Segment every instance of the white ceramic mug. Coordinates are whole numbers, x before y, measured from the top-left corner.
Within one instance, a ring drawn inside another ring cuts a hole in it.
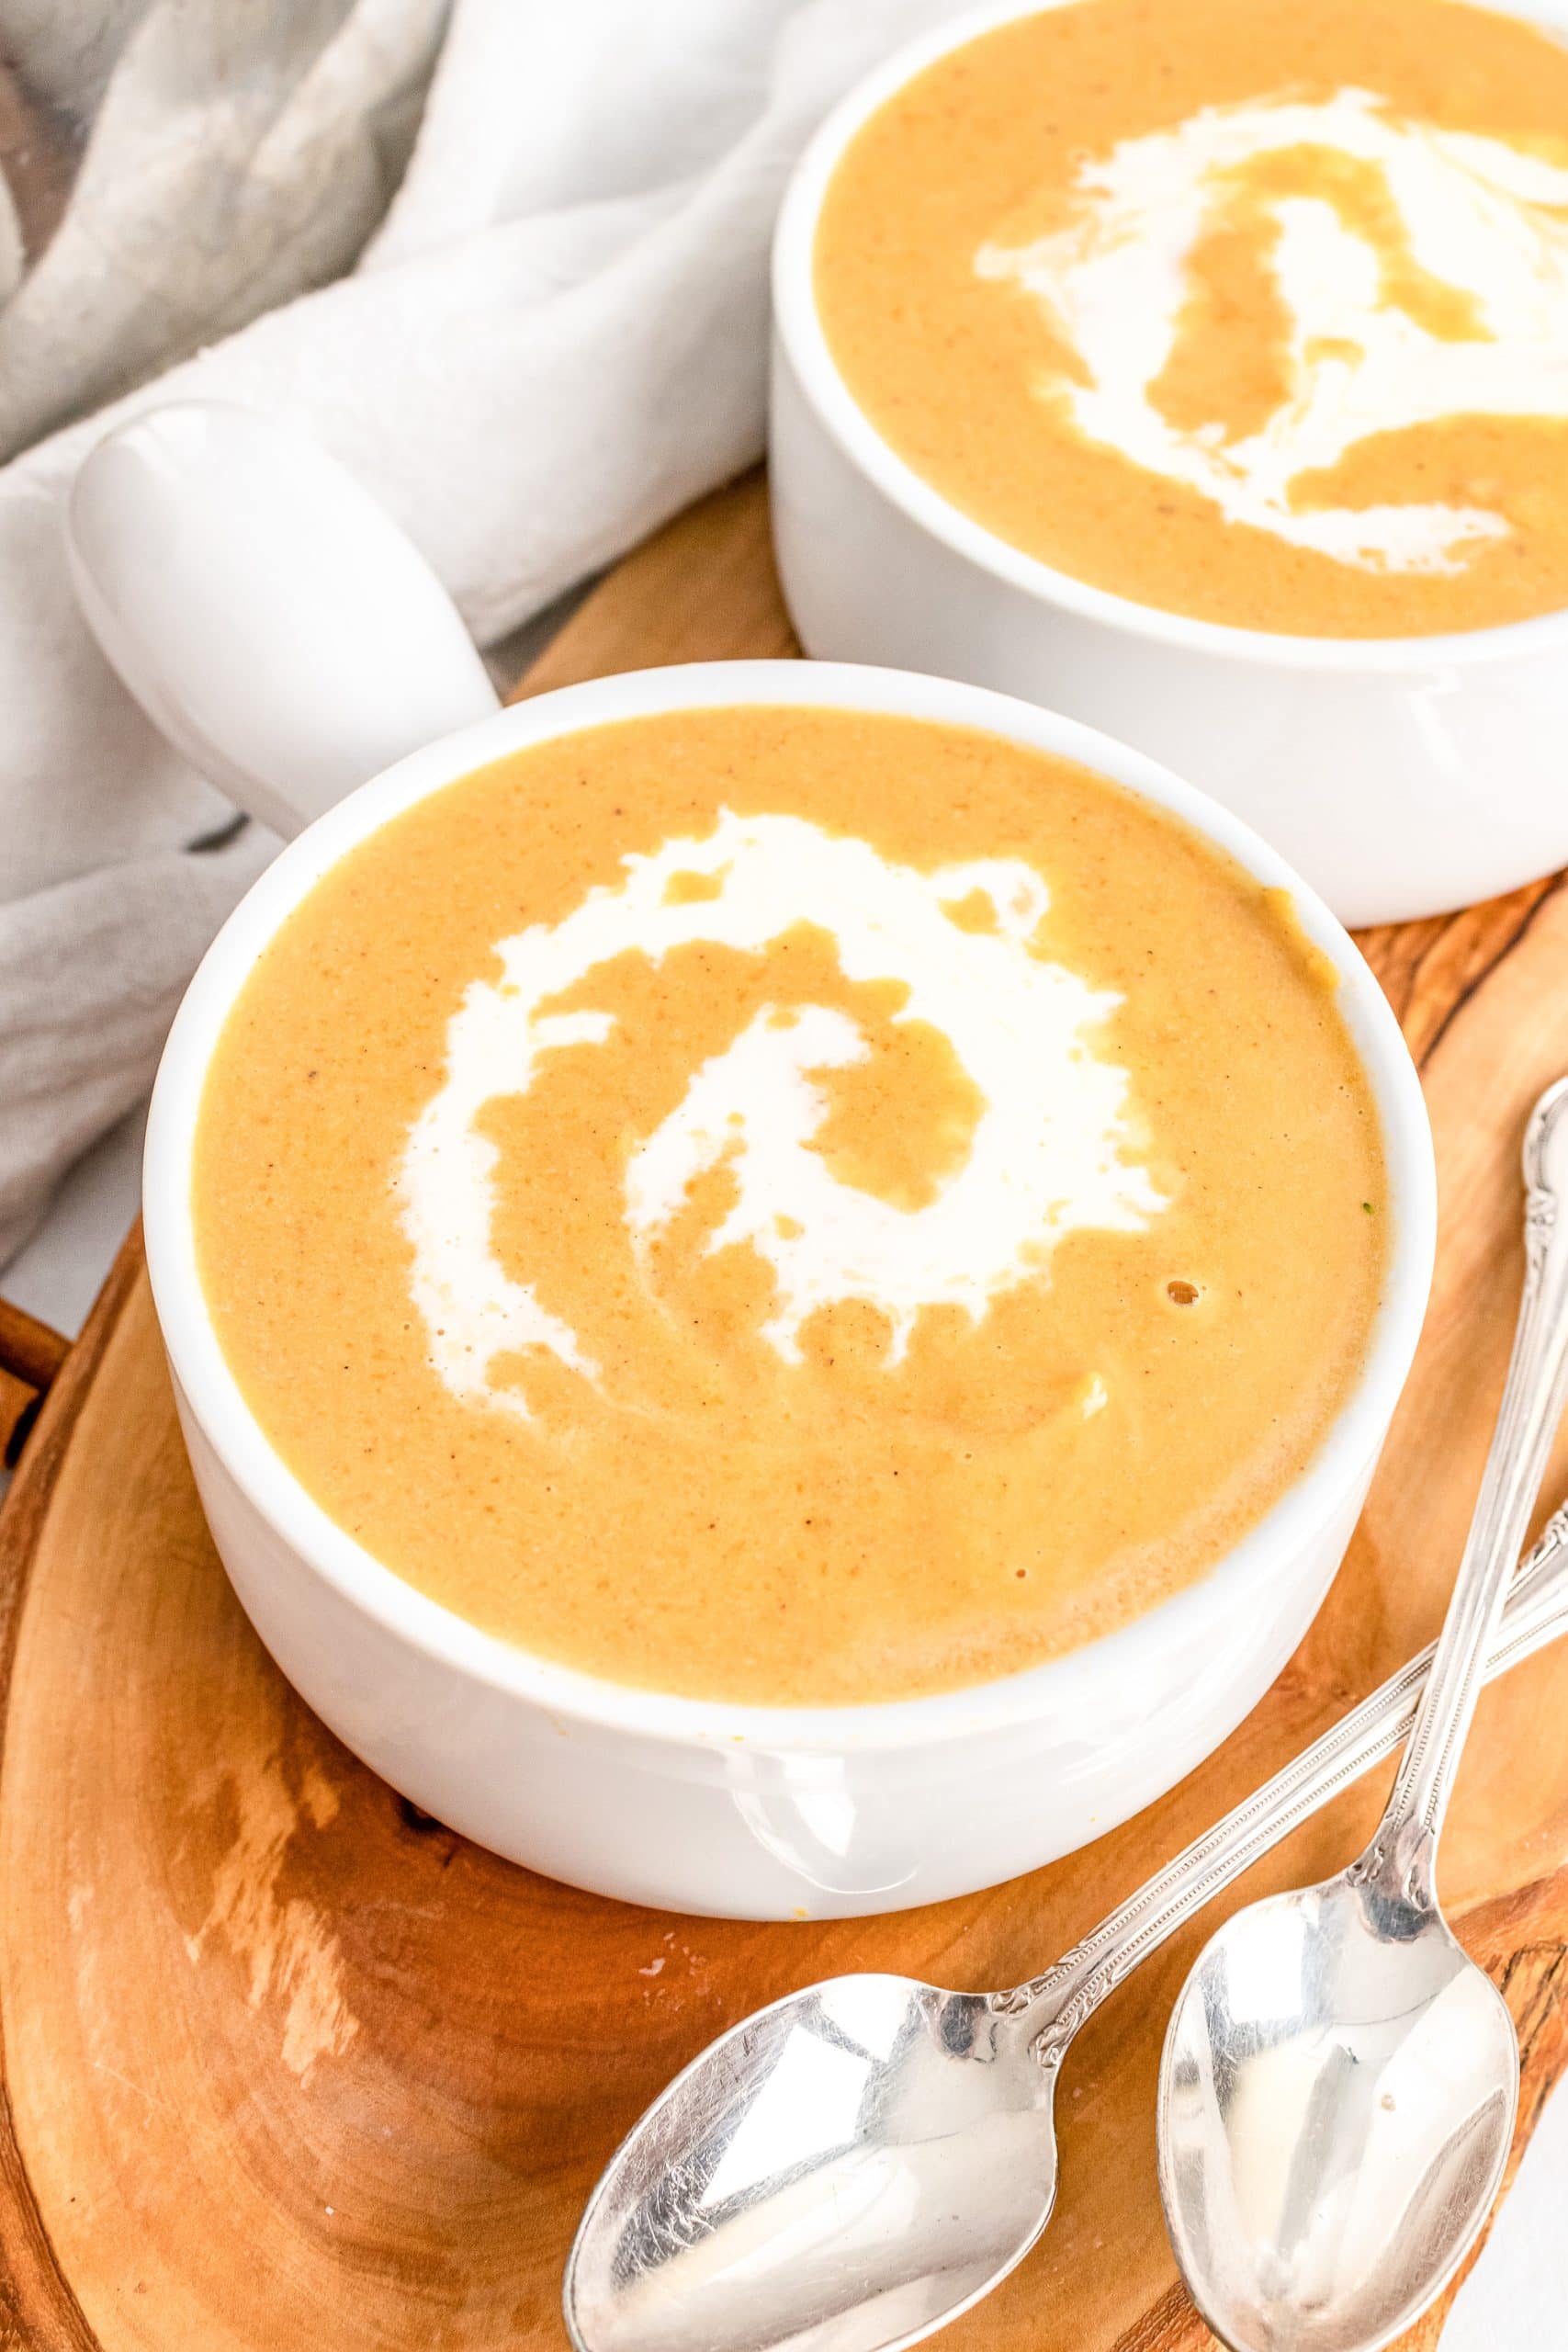
[[[1381,989],[1331,914],[1244,825],[1148,760],[1072,722],[975,687],[895,672],[772,661],[662,669],[579,685],[484,717],[402,760],[310,823],[254,887],[208,954],[174,1024],[158,1080],[148,1136],[144,1212],[148,1261],[190,1456],[214,1538],[242,1603],[280,1667],[328,1726],[423,1810],[518,1861],[602,1893],[689,1911],[781,1918],[874,1912],[954,1895],[1032,1868],[1083,1844],[1156,1797],[1216,1746],[1261,1696],[1314,1614],[1348,1538],[1415,1347],[1429,1283],[1435,1219],[1431,1140],[1416,1074]],[[1375,1094],[1388,1158],[1392,1264],[1364,1368],[1308,1468],[1234,1550],[1189,1589],[1104,1638],[1004,1680],[927,1698],[852,1707],[768,1708],[674,1697],[589,1678],[486,1634],[384,1568],[312,1500],[266,1441],[222,1357],[197,1276],[190,1204],[192,1144],[206,1071],[235,995],[277,926],[338,858],[412,803],[497,756],[588,725],[674,708],[754,702],[870,709],[976,727],[1085,763],[1183,818],[1267,884],[1293,890],[1304,929],[1342,974],[1341,1004]],[[137,639],[136,551],[154,485],[195,481],[197,519],[185,538],[172,515],[157,536],[171,562],[183,546],[209,587],[232,555],[242,575],[204,608],[243,619],[263,696],[286,692],[293,610],[287,573],[272,582],[220,539],[222,481],[234,464],[288,460],[266,427],[186,420],[183,453],[147,419],[83,481],[74,520],[77,567],[134,678],[151,676],[171,729],[195,744],[208,624],[171,632],[167,596]],[[292,792],[303,820],[320,801],[321,775],[271,771],[275,746],[304,726],[207,699],[228,773],[286,820]],[[431,707],[430,681],[384,673],[365,713],[378,742]],[[370,651],[345,660],[337,751],[346,760],[356,681],[372,677]]]
[[[832,359],[813,298],[813,251],[820,203],[844,149],[867,119],[915,74],[986,29],[1050,5],[1093,6],[1093,0],[1007,0],[917,40],[861,83],[827,120],[799,162],[780,213],[773,254],[774,330],[770,466],[776,552],[786,601],[802,644],[812,656],[936,671],[1036,700],[1123,738],[1194,781],[1264,833],[1349,925],[1408,919],[1474,902],[1568,863],[1568,611],[1461,634],[1377,639],[1319,639],[1254,631],[1167,613],[1085,583],[1013,548],[949,503],[889,447],[852,397]],[[1568,0],[1515,0],[1513,13],[1568,33]]]
[[[849,1708],[763,1708],[664,1696],[591,1679],[484,1634],[383,1568],[311,1501],[252,1418],[219,1349],[197,1276],[190,1208],[190,1153],[205,1071],[237,989],[276,927],[331,864],[390,816],[474,766],[565,729],[684,705],[781,700],[888,710],[983,727],[1083,761],[1180,813],[1271,884],[1293,885],[1284,865],[1241,828],[1142,758],[1070,724],[978,690],[890,672],[744,662],[643,673],[570,689],[491,718],[407,759],[311,825],[257,884],[206,959],[175,1023],[159,1079],[147,1143],[147,1254],[188,1445],[211,1529],[241,1600],[285,1672],[338,1736],[425,1811],[515,1860],[606,1894],[682,1909],[779,1917],[873,1910],[941,1898],[1003,1879],[1077,1847],[1151,1801],[1208,1753],[1259,1698],[1314,1614],[1347,1542],[1415,1343],[1428,1280],[1434,1219],[1430,1149],[1418,1088],[1382,993],[1325,909],[1301,898],[1303,923],[1344,973],[1343,1004],[1378,1097],[1389,1159],[1393,1263],[1365,1370],[1306,1474],[1207,1577],[1118,1632],[1012,1679],[938,1697]]]

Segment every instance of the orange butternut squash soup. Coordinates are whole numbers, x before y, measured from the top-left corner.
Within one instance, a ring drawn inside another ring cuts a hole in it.
[[[1303,1470],[1358,1374],[1385,1273],[1385,1176],[1376,1106],[1336,1003],[1336,973],[1272,894],[1181,823],[1085,768],[963,728],[827,708],[740,707],[649,716],[539,743],[442,789],[358,843],[309,892],[263,952],[231,1010],[206,1080],[193,1166],[199,1274],[225,1357],[271,1445],[327,1513],[389,1569],[473,1623],[537,1655],[626,1684],[749,1702],[856,1702],[936,1691],[1009,1674],[1123,1623],[1208,1569]]]
[[[1506,623],[1568,605],[1568,46],[1539,28],[1457,0],[1069,0],[977,37],[912,79],[860,130],[839,162],[820,213],[815,253],[816,303],[838,371],[873,427],[933,489],[1001,538],[1083,582],[1177,614],[1261,630],[1332,637],[1404,637]]]

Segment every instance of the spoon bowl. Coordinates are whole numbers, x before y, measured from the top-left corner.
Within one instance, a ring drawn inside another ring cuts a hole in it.
[[[892,2352],[963,2312],[1025,2255],[1047,2222],[1055,2193],[1055,2066],[1037,2056],[1021,2007],[1010,1996],[956,1994],[897,1976],[863,1973],[807,1988],[749,2018],[702,2052],[636,2125],[587,2206],[569,2263],[565,2308],[569,2331],[581,2352]]]
[[[957,2317],[1017,2265],[1047,2223],[1056,2190],[1054,2086],[1075,2036],[1105,1998],[1195,1911],[1372,1762],[1393,1751],[1414,1719],[1430,1650],[1371,1694],[1260,1791],[1166,1866],[1044,1974],[1009,1991],[960,1995],[895,1975],[852,1975],[806,1988],[740,2021],[680,2074],[621,2143],[591,2199],[569,2258],[564,2287],[566,2321],[577,2352],[898,2352]],[[1454,2047],[1474,2046],[1478,2082],[1489,2063],[1469,2006],[1478,2001],[1494,2029],[1498,2075],[1512,2074],[1512,2030],[1484,1979],[1478,1993],[1446,1929],[1405,1907],[1394,1949],[1416,1948],[1409,1985],[1388,1977],[1366,2020],[1367,2051],[1386,2017],[1411,2020],[1423,2004],[1446,2047],[1450,1999],[1461,2015]],[[1568,1627],[1568,1506],[1556,1512],[1517,1578],[1488,1669],[1502,1672]],[[1441,2168],[1418,2203],[1423,2219],[1474,2212],[1490,2177],[1483,2160]],[[1478,2132],[1455,2148],[1506,2147],[1513,2094],[1494,2116],[1483,2095],[1471,2097]],[[1387,1905],[1365,1892],[1348,1935],[1371,1935]],[[1216,2012],[1244,2021],[1247,1996],[1243,1984],[1215,1994]],[[1398,2115],[1408,2086],[1398,2075],[1388,2084]],[[1298,1920],[1279,1929],[1280,1945],[1307,1934]],[[1428,2111],[1406,2107],[1416,2140]],[[1468,2206],[1451,2201],[1461,2177],[1472,2192]],[[1299,1899],[1329,1903],[1332,1885]],[[1187,2021],[1208,2018],[1201,1998]]]
[[[1568,1393],[1568,1082],[1559,1079],[1535,1103],[1523,1138],[1525,1276],[1504,1394],[1464,1554],[1393,1793],[1370,1847],[1334,1880],[1238,1911],[1208,1944],[1172,2012],[1162,2061],[1156,2123],[1161,2194],[1178,2262],[1199,2310],[1232,2352],[1377,2352],[1440,2292],[1480,2233],[1500,2184],[1517,2109],[1519,2058],[1513,2026],[1500,1996],[1446,1928],[1437,1894],[1436,1865],[1441,1830],[1514,1561]]]
[[[1435,1910],[1391,1897],[1375,1880],[1348,1874],[1244,1909],[1210,1941],[1187,1982],[1169,2023],[1161,2074],[1159,2144],[1162,2196],[1179,2260],[1211,2328],[1240,2352],[1373,2352],[1409,2324],[1451,2276],[1477,2233],[1499,2188],[1516,2117],[1518,2059],[1512,2018],[1490,1979],[1467,1957]]]

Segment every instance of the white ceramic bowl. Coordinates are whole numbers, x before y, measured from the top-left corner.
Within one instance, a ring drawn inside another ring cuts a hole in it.
[[[812,254],[821,199],[845,147],[870,115],[917,73],[987,28],[1052,5],[1092,5],[1094,0],[1008,0],[917,40],[857,86],[827,120],[796,167],[779,218],[773,257],[774,330],[770,465],[776,552],[786,601],[803,646],[813,656],[931,670],[1022,695],[1116,733],[1194,780],[1265,834],[1348,924],[1403,920],[1479,900],[1568,863],[1568,611],[1472,632],[1418,639],[1337,639],[1280,636],[1186,618],[1094,588],[1018,550],[952,505],[893,451],[852,399],[831,357],[813,299]],[[1568,0],[1536,0],[1511,12],[1568,34]]]
[[[146,1151],[146,1239],[152,1279],[190,1454],[214,1538],[243,1606],[283,1670],[334,1733],[417,1805],[509,1858],[600,1892],[684,1910],[776,1918],[876,1911],[942,1898],[1007,1878],[1081,1845],[1167,1790],[1231,1730],[1276,1676],[1317,1608],[1345,1547],[1415,1346],[1429,1283],[1435,1219],[1430,1136],[1416,1078],[1382,992],[1337,922],[1273,852],[1233,818],[1147,760],[1071,722],[976,688],[892,672],[784,662],[739,662],[649,671],[573,687],[496,714],[404,760],[318,819],[259,880],[208,954],[174,1026],[157,1082]],[[1343,974],[1342,1006],[1377,1095],[1389,1167],[1393,1260],[1365,1369],[1307,1471],[1253,1531],[1199,1583],[1129,1625],[1060,1659],[987,1685],[921,1700],[844,1708],[755,1708],[666,1696],[587,1678],[484,1634],[383,1567],[320,1510],[278,1458],[249,1411],[221,1354],[197,1280],[190,1212],[191,1147],[206,1069],[235,993],[279,923],[343,853],[414,801],[496,756],[589,724],[647,712],[753,701],[874,709],[967,724],[1082,761],[1176,812],[1268,883],[1295,889],[1303,926]]]

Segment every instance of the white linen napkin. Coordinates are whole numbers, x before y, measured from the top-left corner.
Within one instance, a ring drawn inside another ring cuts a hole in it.
[[[381,497],[435,566],[480,643],[490,642],[760,453],[763,433],[768,233],[788,166],[828,105],[867,64],[953,4],[947,0],[298,0],[286,10],[226,0],[74,0],[71,40],[50,0],[0,0],[0,43],[29,92],[61,107],[101,102],[64,218],[18,281],[16,223],[1,205],[0,368],[0,455],[134,379],[137,389],[23,451],[0,470],[0,1262],[20,1243],[60,1171],[144,1091],[179,993],[213,930],[276,847],[161,742],[109,673],[75,610],[61,553],[61,499],[82,456],[111,422],[170,396],[220,395],[271,412],[314,435]]]

